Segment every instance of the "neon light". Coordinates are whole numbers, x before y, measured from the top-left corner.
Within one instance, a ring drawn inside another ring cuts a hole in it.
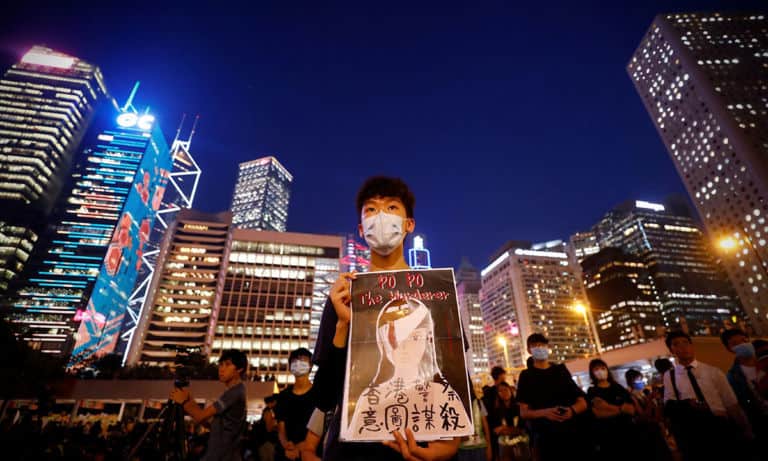
[[[418,250],[422,250],[424,249],[423,242],[423,238],[420,236],[415,236],[413,240],[414,249]]]
[[[491,264],[481,271],[481,276],[485,277],[484,276],[491,271],[509,257],[509,252],[506,252],[503,254],[494,261]]]
[[[640,200],[635,201],[635,206],[638,208],[649,209],[656,212],[665,211],[665,209],[664,205]]]
[[[22,63],[52,67],[63,69],[69,69],[73,67],[76,61],[75,58],[59,54],[45,53],[39,51],[39,48],[35,47],[24,55],[21,60]]]

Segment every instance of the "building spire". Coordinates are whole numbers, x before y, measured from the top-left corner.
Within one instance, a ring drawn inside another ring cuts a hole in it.
[[[126,102],[122,108],[123,113],[124,112],[129,110],[129,109],[134,112],[137,112],[132,103],[135,96],[140,85],[140,81],[136,81],[130,94]]]

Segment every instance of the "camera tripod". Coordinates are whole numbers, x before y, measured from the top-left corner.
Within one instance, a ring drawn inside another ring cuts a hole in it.
[[[184,411],[181,405],[176,404],[173,400],[169,399],[166,405],[155,420],[150,424],[137,442],[131,449],[126,458],[126,461],[131,461],[144,444],[148,436],[154,432],[154,437],[152,447],[152,451],[157,458],[153,457],[153,459],[161,459],[165,461],[184,461],[187,457],[187,444],[184,420]]]

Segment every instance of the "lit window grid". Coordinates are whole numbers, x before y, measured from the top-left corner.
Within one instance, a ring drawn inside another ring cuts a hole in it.
[[[766,72],[761,63],[768,55],[768,38],[766,32],[766,18],[760,14],[710,15],[689,14],[659,17],[651,27],[628,69],[711,235],[718,236],[747,231],[764,260],[766,255],[763,223],[750,224],[745,218],[757,212],[765,214],[766,184],[750,165],[751,161],[743,151],[753,149],[758,157],[768,155],[768,134],[759,128],[767,126],[765,79]],[[768,285],[756,276],[765,270],[750,270],[760,262],[750,248],[746,254],[737,254],[737,258],[724,258],[724,262],[739,295],[753,321],[763,322],[768,312],[759,308],[768,302]],[[685,91],[677,91],[668,98],[652,99],[662,97],[660,83],[677,81],[671,78],[683,77]],[[674,62],[668,58],[676,53]]]

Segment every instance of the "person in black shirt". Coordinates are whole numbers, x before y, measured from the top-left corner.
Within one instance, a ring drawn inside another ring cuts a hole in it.
[[[568,369],[562,364],[550,364],[549,357],[548,339],[543,335],[535,332],[527,338],[527,350],[534,357],[533,366],[522,371],[518,379],[517,397],[520,407],[520,417],[528,422],[533,447],[540,461],[571,459],[584,459],[588,451],[588,445],[584,443],[582,418],[577,416],[587,411],[587,404],[582,390],[575,384]]]
[[[307,433],[307,424],[315,407],[316,394],[309,378],[311,367],[310,361],[312,355],[310,351],[305,348],[300,348],[291,352],[289,356],[289,369],[295,377],[295,384],[287,387],[279,395],[275,411],[275,415],[278,422],[278,430],[279,440],[284,452],[284,458],[290,460],[300,459],[300,452]]]
[[[505,369],[500,366],[494,366],[491,370],[491,376],[495,385],[485,388],[483,394],[483,403],[487,409],[493,406],[496,400],[497,396],[498,387],[501,382],[505,382],[507,377]]]
[[[314,381],[318,392],[317,407],[322,411],[336,411],[331,423],[323,456],[325,460],[363,461],[406,459],[413,461],[428,459],[437,461],[448,460],[456,454],[461,438],[434,441],[425,444],[416,442],[409,428],[403,434],[393,432],[393,440],[382,444],[360,443],[343,443],[339,441],[341,414],[346,368],[347,343],[349,332],[351,292],[349,282],[355,278],[355,273],[343,273],[333,285],[322,316],[313,361],[319,367]],[[400,179],[380,176],[367,179],[357,194],[356,204],[360,219],[358,230],[361,237],[365,238],[371,250],[370,272],[410,269],[404,258],[404,241],[406,234],[415,231],[414,208],[415,198],[407,185]]]
[[[632,431],[632,417],[635,412],[635,406],[631,396],[628,391],[616,383],[606,363],[600,359],[593,359],[589,365],[589,375],[593,385],[588,389],[587,398],[590,404],[591,413],[594,417],[591,428],[592,439],[598,460],[606,460],[631,457],[633,450],[627,450],[632,444],[630,438]]]
[[[518,435],[522,432],[516,425],[516,420],[519,416],[519,406],[514,397],[512,388],[506,381],[501,381],[495,386],[496,390],[496,395],[491,407],[487,408],[487,414],[488,426],[490,433],[490,442],[492,445],[493,459],[500,460],[511,459],[510,457],[500,453],[498,442],[501,436],[513,436]]]

